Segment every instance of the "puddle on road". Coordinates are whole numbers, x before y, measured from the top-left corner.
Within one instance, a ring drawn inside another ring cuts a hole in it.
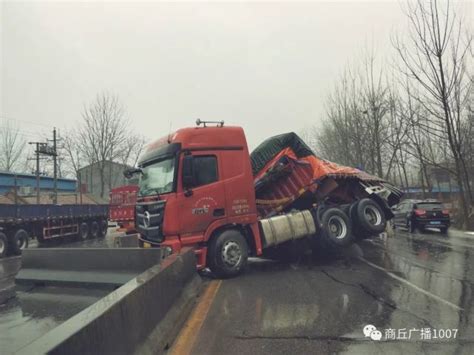
[[[27,291],[25,290],[16,292],[16,297],[11,299],[6,303],[0,306],[0,343],[2,355],[13,353],[46,333],[89,306],[110,292],[103,290],[50,287],[40,287]]]

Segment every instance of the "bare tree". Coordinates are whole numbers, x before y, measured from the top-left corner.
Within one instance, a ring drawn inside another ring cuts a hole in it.
[[[408,40],[404,41],[398,37],[394,38],[394,44],[402,63],[400,68],[409,80],[414,82],[420,89],[418,95],[411,95],[412,99],[417,101],[429,117],[429,122],[417,128],[423,129],[432,137],[436,137],[439,143],[445,141],[454,165],[452,171],[460,190],[461,210],[465,228],[468,218],[469,204],[472,200],[470,184],[466,162],[463,152],[464,143],[463,128],[463,111],[471,83],[467,74],[468,56],[472,41],[472,34],[468,34],[463,41],[463,24],[453,11],[450,1],[445,2],[446,7],[442,10],[437,0],[424,1],[418,0],[415,5],[408,3],[407,15],[410,23]]]
[[[67,158],[67,165],[62,169],[66,171],[65,172],[75,176],[79,181],[79,172],[80,168],[90,162],[85,161],[82,146],[80,143],[79,136],[75,131],[71,130],[66,132],[62,137],[62,149],[65,154]]]
[[[137,164],[139,157],[142,152],[146,142],[146,140],[143,136],[139,135],[128,135],[124,141],[120,150],[119,157],[120,162],[125,165],[135,166]]]
[[[127,136],[127,128],[128,122],[125,117],[125,111],[123,107],[120,103],[118,97],[107,93],[100,93],[96,98],[89,106],[85,106],[82,113],[83,119],[83,125],[78,134],[82,148],[82,153],[84,157],[97,166],[100,178],[100,196],[104,198],[106,179],[106,168],[107,164],[120,157],[122,145],[126,142]]]
[[[385,177],[391,172],[392,166],[396,160],[393,151],[394,146],[399,146],[401,142],[394,142],[391,136],[393,134],[400,134],[394,126],[400,121],[392,121],[394,114],[391,110],[396,108],[390,97],[390,86],[376,57],[374,51],[367,51],[361,64],[346,69],[332,93],[327,98],[327,118],[324,122],[318,138],[318,151],[325,158],[347,165],[355,166],[374,174]]]
[[[20,135],[19,129],[12,124],[10,120],[5,120],[2,125],[0,129],[0,169],[7,171],[12,171],[16,168],[23,153],[26,142],[24,140]]]

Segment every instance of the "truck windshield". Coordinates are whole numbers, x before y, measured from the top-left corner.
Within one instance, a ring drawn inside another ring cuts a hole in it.
[[[143,196],[168,193],[173,191],[174,183],[175,157],[169,157],[146,165],[142,168],[142,172],[139,183],[139,195]]]

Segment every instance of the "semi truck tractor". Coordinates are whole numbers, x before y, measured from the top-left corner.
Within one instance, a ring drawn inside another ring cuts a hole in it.
[[[0,204],[0,258],[10,255],[17,255],[21,254],[22,250],[28,247],[29,239],[36,238],[39,243],[45,243],[51,240],[56,239],[71,237],[81,240],[106,236],[108,224],[107,220],[108,214],[108,205],[62,205],[40,204],[31,205],[9,204]]]
[[[246,264],[248,256],[261,256],[265,248],[269,250],[302,238],[334,247],[345,247],[360,239],[379,234],[384,231],[387,221],[393,217],[390,207],[399,202],[401,191],[386,181],[354,168],[341,166],[320,158],[294,133],[283,134],[267,139],[250,154],[243,128],[224,126],[223,122],[197,121],[196,127],[181,129],[148,145],[137,166],[125,172],[127,178],[136,173],[140,175],[138,196],[135,211],[135,221],[141,247],[162,247],[170,253],[178,253],[185,246],[193,246],[199,270],[208,267],[219,277],[230,277],[239,274]]]

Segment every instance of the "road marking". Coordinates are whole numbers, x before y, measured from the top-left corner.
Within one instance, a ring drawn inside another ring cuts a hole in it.
[[[440,302],[458,311],[462,311],[464,309],[452,303],[415,285],[407,280],[396,275],[382,267],[370,262],[363,258],[358,258],[363,262],[379,270],[385,272],[389,276],[398,281],[406,285],[411,287],[427,296]]]
[[[221,280],[215,280],[210,282],[199,302],[193,311],[178,335],[171,349],[171,355],[185,355],[190,354],[200,330],[206,318],[210,308],[222,282]]]

